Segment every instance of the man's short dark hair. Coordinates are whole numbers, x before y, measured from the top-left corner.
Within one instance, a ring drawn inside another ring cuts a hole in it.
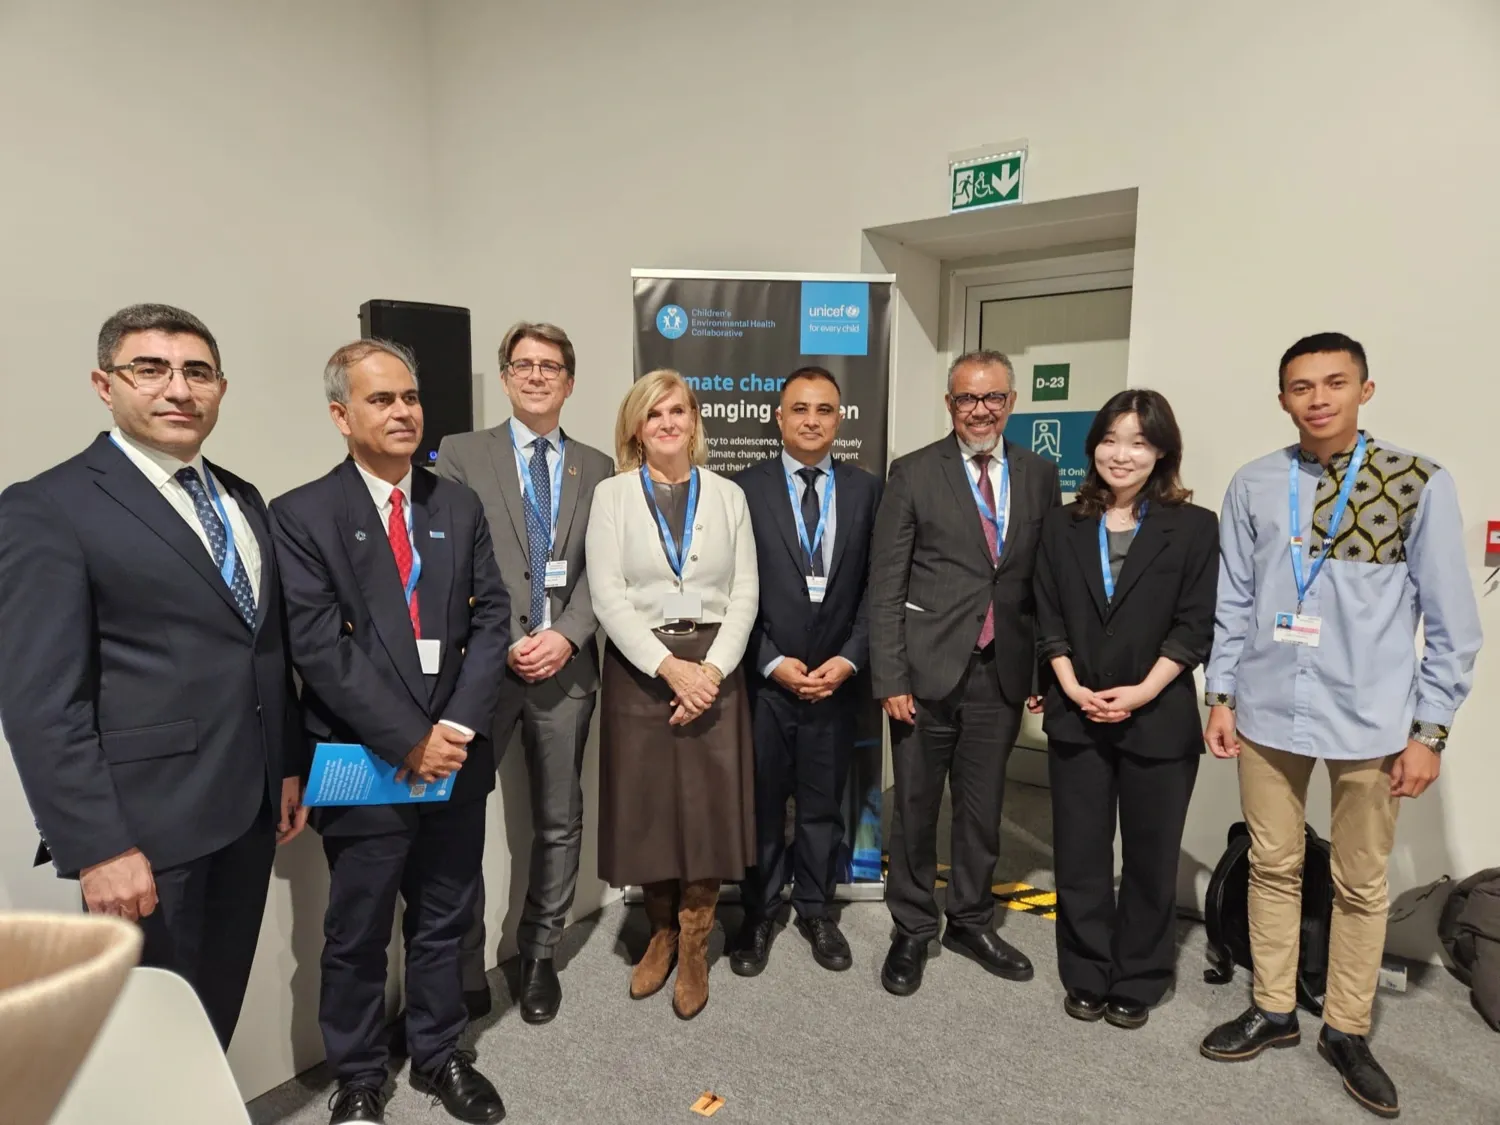
[[[1279,389],[1284,391],[1287,370],[1291,362],[1306,355],[1334,353],[1346,353],[1351,356],[1358,366],[1362,383],[1368,380],[1369,374],[1365,350],[1359,342],[1344,334],[1336,332],[1323,332],[1303,337],[1286,350],[1281,359],[1279,367]]]
[[[116,352],[124,337],[135,332],[160,331],[175,335],[191,335],[200,338],[210,349],[215,367],[222,371],[220,352],[215,338],[203,322],[185,310],[165,304],[143,303],[122,308],[105,321],[99,332],[97,350],[98,367],[103,370],[113,366]]]
[[[794,381],[801,379],[821,380],[830,384],[841,397],[841,389],[836,379],[831,372],[821,366],[804,366],[791,373],[784,382],[782,390],[783,399]]]
[[[521,321],[514,324],[507,330],[499,349],[499,358],[502,375],[516,347],[524,340],[529,339],[555,346],[561,352],[566,373],[571,379],[576,374],[576,358],[574,346],[565,331],[558,326],[545,322],[533,322]]]

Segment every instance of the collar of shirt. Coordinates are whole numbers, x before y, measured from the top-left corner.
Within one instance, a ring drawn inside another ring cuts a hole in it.
[[[823,472],[824,476],[816,479],[817,483],[821,484],[833,471],[833,463],[831,452],[815,465],[807,466],[793,457],[784,448],[781,456],[782,462],[786,472],[795,476],[802,468],[809,467],[817,468]]]
[[[175,473],[186,467],[191,467],[197,471],[201,479],[206,479],[206,469],[201,453],[196,454],[191,461],[184,461],[173,455],[143,445],[116,427],[111,430],[111,436],[126,455],[159,491],[175,481]]]
[[[516,418],[512,416],[510,423],[515,443],[523,450],[528,450],[538,437],[545,437],[550,443],[550,452],[555,453],[560,450],[561,433],[560,426],[554,428],[548,433],[541,435],[536,433]]]
[[[406,520],[409,527],[411,522],[411,493],[412,471],[410,467],[400,482],[394,485],[370,473],[356,462],[356,467],[365,483],[379,514],[383,524],[388,522],[391,511],[391,496],[394,489],[400,487],[406,502],[404,509]]]
[[[1355,445],[1351,445],[1350,449],[1335,454],[1330,458],[1328,468],[1337,471],[1343,471],[1351,462]],[[1315,454],[1299,446],[1295,447],[1298,459],[1304,463],[1315,465],[1319,464],[1319,459]],[[1365,431],[1360,429],[1359,433],[1365,436],[1368,445],[1373,443],[1374,439]]]

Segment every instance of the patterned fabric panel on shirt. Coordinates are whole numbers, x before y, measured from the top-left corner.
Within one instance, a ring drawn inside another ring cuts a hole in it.
[[[1378,440],[1369,437],[1365,458],[1354,486],[1350,501],[1332,546],[1334,560],[1386,564],[1406,562],[1405,542],[1412,529],[1422,492],[1440,466],[1410,453],[1382,446]],[[1333,457],[1317,486],[1310,553],[1314,558],[1320,551],[1351,454],[1344,452]],[[1304,461],[1317,460],[1305,451],[1298,452]]]

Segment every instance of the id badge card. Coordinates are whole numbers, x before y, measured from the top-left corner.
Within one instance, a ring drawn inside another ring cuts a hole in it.
[[[439,671],[441,655],[441,641],[437,639],[420,639],[416,641],[422,674],[427,675],[436,675]]]
[[[549,560],[546,564],[544,579],[544,588],[551,589],[563,588],[567,585],[568,560]]]
[[[687,621],[696,622],[700,620],[702,612],[701,597],[698,593],[679,592],[666,594],[662,603],[662,613],[665,621]]]
[[[1310,647],[1318,647],[1320,643],[1321,629],[1321,618],[1308,615],[1289,613],[1277,613],[1275,616],[1273,638],[1275,642]]]
[[[825,597],[827,581],[826,576],[806,576],[806,585],[809,598],[813,604],[823,603]]]

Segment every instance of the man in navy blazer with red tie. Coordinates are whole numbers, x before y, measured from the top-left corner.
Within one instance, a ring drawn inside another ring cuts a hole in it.
[[[793,881],[792,906],[817,963],[840,972],[853,964],[849,947],[829,911],[845,829],[842,813],[860,702],[873,707],[868,689],[860,690],[854,677],[868,662],[867,580],[871,534],[883,486],[878,478],[853,464],[833,462],[831,453],[841,417],[840,388],[831,373],[820,367],[803,367],[786,379],[777,413],[785,451],[742,472],[735,479],[746,495],[756,541],[761,597],[747,652],[752,671],[757,837],[757,864],[741,885],[745,922],[729,950],[734,973],[753,977],[765,968],[783,884]],[[796,797],[794,844],[789,855],[785,835],[787,797]]]
[[[496,565],[482,504],[472,490],[411,466],[422,437],[422,412],[413,357],[400,345],[367,339],[339,349],[325,367],[325,388],[334,422],[347,441],[351,457],[325,476],[280,497],[271,506],[276,553],[282,569],[293,661],[301,676],[308,741],[361,744],[409,777],[429,782],[456,774],[446,803],[315,808],[312,819],[331,867],[319,1017],[330,1067],[338,1080],[330,1123],[383,1120],[388,1054],[383,1025],[387,948],[398,894],[405,900],[406,1034],[414,1086],[439,1098],[451,1116],[466,1122],[496,1122],[505,1115],[500,1096],[457,1042],[468,1021],[460,972],[460,944],[473,913],[481,872],[486,797],[496,782],[489,732],[504,672],[509,638],[509,601]]]

